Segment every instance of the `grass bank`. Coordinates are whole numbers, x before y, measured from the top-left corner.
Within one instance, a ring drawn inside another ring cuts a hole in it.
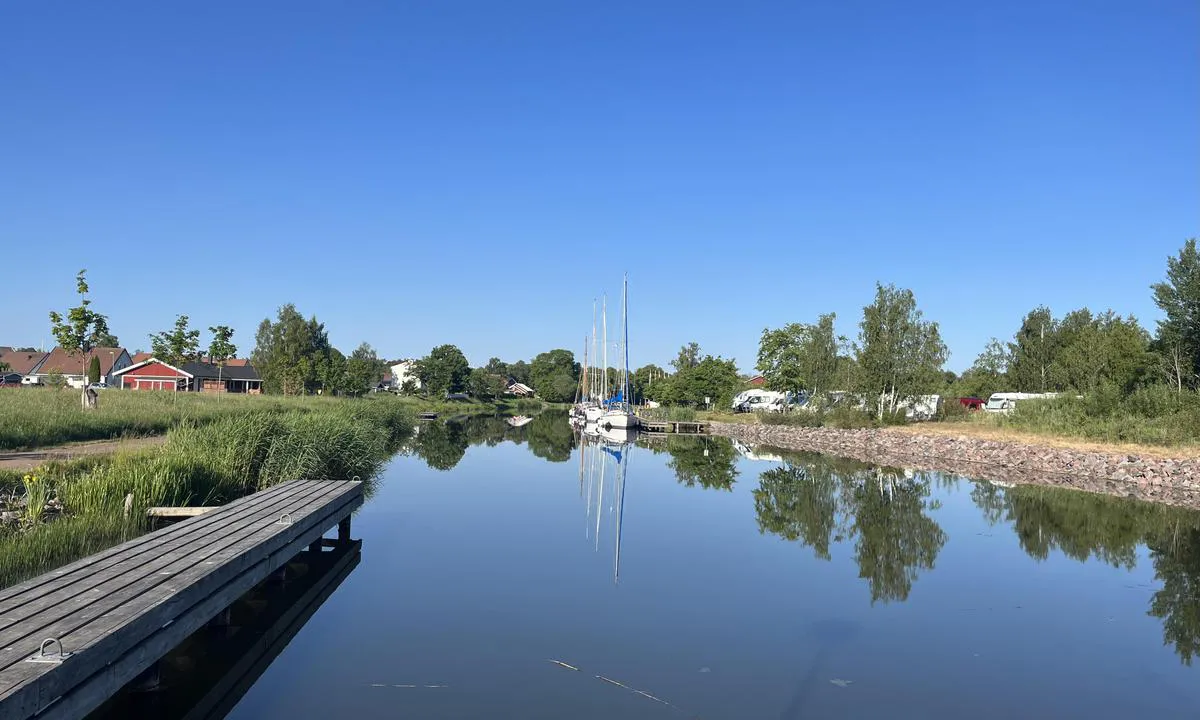
[[[17,473],[0,473],[0,494],[7,498],[7,511],[18,516],[0,525],[0,586],[6,586],[144,532],[146,507],[169,505],[217,505],[286,480],[300,478],[371,479],[414,425],[411,410],[390,398],[354,400],[325,399],[318,405],[263,409],[242,407],[241,412],[202,423],[184,422],[169,432],[166,443],[158,448],[66,462],[52,462],[32,474],[32,481]],[[132,510],[126,518],[125,497],[131,496]]]
[[[114,390],[101,392],[98,410],[82,412],[77,390],[44,388],[22,388],[0,392],[0,450],[22,450],[54,446],[74,442],[160,435],[180,425],[202,425],[224,418],[243,415],[249,411],[276,413],[293,412],[321,412],[349,401],[343,398],[230,395],[220,396],[191,393],[145,392]],[[357,400],[363,402],[392,402],[413,412],[437,412],[441,414],[514,413],[539,411],[543,406],[542,401],[509,399],[492,402],[431,400],[418,397],[398,397],[380,394]]]

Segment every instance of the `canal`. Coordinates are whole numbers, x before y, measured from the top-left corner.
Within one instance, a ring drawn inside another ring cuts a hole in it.
[[[720,438],[621,439],[576,437],[561,416],[544,415],[518,428],[500,417],[429,425],[392,461],[354,522],[354,536],[362,539],[361,559],[254,682],[228,716],[246,720],[301,718],[837,718],[1196,717],[1200,689],[1193,663],[1200,644],[1200,516],[1190,511],[1062,490],[977,483],[964,478],[749,447]]]

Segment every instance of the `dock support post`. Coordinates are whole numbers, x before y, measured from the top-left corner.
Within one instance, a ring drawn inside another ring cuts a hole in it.
[[[155,661],[144,671],[133,680],[128,687],[134,692],[154,692],[162,688],[160,668],[160,661]]]
[[[323,544],[323,538],[319,538],[310,545],[308,549],[310,553],[318,553],[322,552]]]
[[[338,523],[338,539],[339,545],[343,545],[349,543],[351,539],[351,517],[347,516]]]

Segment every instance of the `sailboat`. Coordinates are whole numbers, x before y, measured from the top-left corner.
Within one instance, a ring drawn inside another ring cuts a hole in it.
[[[607,301],[606,296],[602,299],[601,322],[601,327],[603,335],[601,343],[602,354],[601,352],[602,366],[598,369],[600,376],[599,385],[598,402],[589,403],[584,409],[584,415],[586,423],[598,423],[605,410],[602,403],[608,392],[607,383]],[[593,349],[592,358],[594,363],[596,358],[595,345],[596,336],[595,319],[595,307],[594,305],[593,328]],[[597,383],[593,380],[591,389],[595,394]]]
[[[627,428],[636,428],[639,422],[629,398],[628,337],[628,281],[626,275],[623,283],[622,306],[622,367],[621,386],[617,394],[606,402],[607,407],[596,422],[602,427],[616,429]]]

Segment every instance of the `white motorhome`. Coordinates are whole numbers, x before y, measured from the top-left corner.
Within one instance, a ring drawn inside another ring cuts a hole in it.
[[[984,408],[986,412],[997,413],[1009,413],[1015,408],[1017,403],[1024,400],[1041,399],[1051,399],[1057,397],[1059,393],[1030,393],[1008,392],[1006,393],[994,393],[990,396]]]
[[[732,403],[732,409],[739,412],[783,412],[790,408],[803,405],[807,400],[806,396],[789,393],[756,389],[740,392],[734,396]]]
[[[933,395],[927,395],[915,396],[901,403],[908,420],[929,420],[936,417],[941,404],[941,399],[940,395],[935,394]]]

